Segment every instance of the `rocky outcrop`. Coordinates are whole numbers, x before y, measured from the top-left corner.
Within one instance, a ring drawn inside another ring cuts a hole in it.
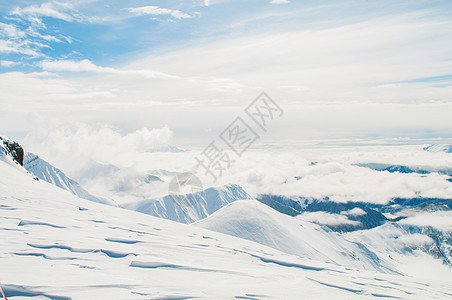
[[[24,156],[24,151],[22,147],[16,142],[2,137],[0,137],[0,140],[2,143],[6,153],[7,154],[13,157],[14,160],[22,166],[23,166]]]

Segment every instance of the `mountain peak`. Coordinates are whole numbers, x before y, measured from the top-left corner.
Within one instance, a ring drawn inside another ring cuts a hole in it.
[[[4,149],[5,153],[9,155],[18,163],[22,166],[23,166],[24,155],[24,151],[22,147],[16,142],[8,138],[0,136],[1,145],[0,146]]]
[[[240,186],[235,184],[230,184],[218,187],[211,187],[193,194],[181,195],[181,202],[177,197],[169,195],[155,199],[150,199],[126,204],[122,207],[158,217],[164,218],[183,223],[192,223],[206,217],[230,203],[239,200],[252,200],[251,196]]]

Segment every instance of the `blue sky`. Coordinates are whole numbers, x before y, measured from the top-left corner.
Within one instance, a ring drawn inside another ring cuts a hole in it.
[[[160,53],[164,51],[172,51],[198,43],[207,43],[233,36],[318,28],[330,28],[381,17],[428,10],[429,14],[420,18],[446,18],[450,16],[452,4],[448,1],[296,1],[290,3],[272,4],[270,0],[238,1],[117,1],[68,1],[9,1],[0,5],[1,21],[4,26],[13,26],[21,36],[15,38],[2,29],[2,38],[41,44],[28,47],[36,51],[36,55],[28,55],[11,51],[1,51],[2,59],[21,63],[15,69],[26,71],[36,70],[35,63],[43,59],[89,59],[96,64],[109,65],[120,65],[132,60],[144,53]],[[133,8],[141,8],[147,6],[158,7],[169,11],[153,14],[131,12]],[[175,11],[181,11],[182,16],[170,15]],[[47,35],[47,39],[35,35]],[[49,40],[50,36],[59,40]],[[9,70],[2,68],[2,73]]]
[[[88,124],[95,127],[109,126],[125,134],[141,128],[161,128],[167,125],[180,140],[210,139],[232,120],[260,91],[265,90],[289,110],[287,117],[269,136],[274,139],[373,137],[450,138],[452,128],[447,116],[451,111],[452,73],[452,3],[448,1],[302,1],[287,0],[132,1],[61,0],[57,1],[8,1],[0,4],[0,94],[2,119],[0,125],[6,133],[23,137],[36,130],[36,121],[42,131],[51,131],[56,127]],[[20,126],[11,126],[11,120],[20,120]]]

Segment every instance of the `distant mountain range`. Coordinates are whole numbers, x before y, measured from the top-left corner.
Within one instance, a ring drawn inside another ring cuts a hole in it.
[[[177,197],[168,195],[161,198],[145,200],[133,203],[124,204],[123,207],[132,210],[158,217],[164,218],[182,223],[192,223],[205,218],[228,204],[238,200],[248,200],[252,199],[245,191],[242,187],[233,184],[215,188],[209,188],[200,192],[195,193],[188,195],[184,199],[183,203],[178,201]]]
[[[427,214],[448,213],[452,212],[452,199],[426,198],[394,198],[387,205],[356,202],[337,203],[332,201],[327,197],[320,199],[307,198],[300,196],[291,197],[268,194],[259,195],[255,201],[240,185],[230,184],[219,187],[213,187],[188,195],[182,195],[186,202],[182,202],[176,197],[168,195],[163,197],[127,203],[121,207],[157,217],[204,228],[249,240],[274,248],[287,253],[318,260],[361,268],[383,271],[392,270],[390,258],[402,254],[409,254],[419,250],[452,266],[452,229],[433,227],[427,223],[415,224],[405,221],[411,218]],[[88,192],[74,180],[68,177],[60,170],[34,154],[23,151],[19,144],[6,138],[2,138],[1,148],[17,169],[24,169],[38,178],[80,197],[91,201],[116,206],[113,201],[94,196]],[[92,163],[91,168],[84,171],[84,178],[98,178],[119,173],[120,169],[114,166]],[[426,174],[430,171],[398,165],[368,164],[360,166],[371,168],[377,171]],[[144,175],[131,174],[131,178],[142,187],[153,182],[162,182],[158,176],[170,176],[177,173],[162,170],[157,170]],[[128,191],[134,186],[126,186],[124,192]],[[380,245],[370,239],[381,240]],[[360,239],[367,242],[361,244]]]
[[[336,231],[340,232],[344,232],[364,229],[368,229],[379,226],[388,221],[388,219],[380,212],[367,206],[366,204],[362,203],[349,202],[345,203],[340,203],[329,201],[329,198],[321,199],[311,199],[299,197],[288,197],[264,194],[257,197],[257,200],[265,204],[282,213],[292,216],[297,216],[306,213],[324,212],[330,214],[342,217],[336,222],[327,222],[322,224]],[[340,222],[341,219],[346,222]]]
[[[386,171],[392,173],[396,173],[396,172],[400,173],[409,174],[413,173],[422,174],[426,174],[437,173],[452,176],[452,169],[448,168],[434,169],[428,170],[424,168],[420,167],[412,166],[397,165],[380,163],[363,163],[361,164],[356,164],[357,166],[364,167],[378,171]]]

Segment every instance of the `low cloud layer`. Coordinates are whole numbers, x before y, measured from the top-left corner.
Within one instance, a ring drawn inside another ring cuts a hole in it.
[[[202,181],[204,187],[217,186],[234,183],[243,186],[248,193],[255,197],[260,194],[271,194],[321,199],[328,197],[331,201],[342,202],[363,202],[384,204],[396,197],[404,198],[423,197],[452,198],[452,184],[446,175],[435,173],[435,169],[452,170],[452,156],[448,153],[434,153],[423,150],[424,145],[386,146],[359,145],[354,146],[345,141],[340,145],[330,146],[309,144],[297,145],[283,144],[273,147],[257,145],[239,157],[231,152],[226,145],[218,144],[222,149],[230,154],[233,161],[230,168],[225,168],[216,182],[202,167],[194,168],[197,164],[196,157],[201,158],[206,145],[197,147],[191,147],[185,152],[154,152],[173,144],[173,131],[168,127],[153,129],[145,128],[124,132],[105,125],[91,126],[81,123],[69,126],[56,126],[42,130],[43,122],[38,122],[42,128],[30,134],[23,140],[26,150],[35,153],[70,175],[78,174],[77,172],[94,162],[129,169],[120,174],[125,181],[151,174],[154,169],[172,172],[194,172]],[[429,174],[405,173],[372,170],[355,164],[369,162],[414,166],[434,172]],[[363,214],[361,209],[356,208],[336,216],[327,216],[331,222],[348,222],[346,217]],[[148,187],[159,191],[145,191],[145,195],[156,194],[160,195],[167,192],[167,188],[161,183]]]
[[[416,234],[403,235],[396,239],[396,243],[401,247],[406,248],[416,248],[421,247],[425,245],[430,245],[434,243],[433,239],[426,235],[420,234],[414,233]]]
[[[122,133],[118,130],[108,126],[102,125],[95,127],[81,123],[77,123],[71,126],[65,126],[49,131],[37,131],[30,134],[23,140],[27,151],[33,152],[47,160],[64,171],[72,174],[89,162],[94,161],[105,164],[112,164],[118,166],[123,166],[129,162],[128,158],[141,153],[161,148],[167,146],[173,136],[172,132],[168,127],[164,127],[157,129],[142,128],[128,133]]]
[[[359,226],[361,224],[359,221],[349,220],[346,216],[338,214],[334,214],[325,212],[306,212],[296,217],[305,221],[312,222],[322,225],[338,226],[345,225]]]
[[[448,211],[442,212],[436,212],[419,214],[414,216],[409,217],[400,221],[400,223],[404,224],[424,227],[428,227],[430,226],[438,230],[443,231],[447,231],[452,232],[452,212]]]

